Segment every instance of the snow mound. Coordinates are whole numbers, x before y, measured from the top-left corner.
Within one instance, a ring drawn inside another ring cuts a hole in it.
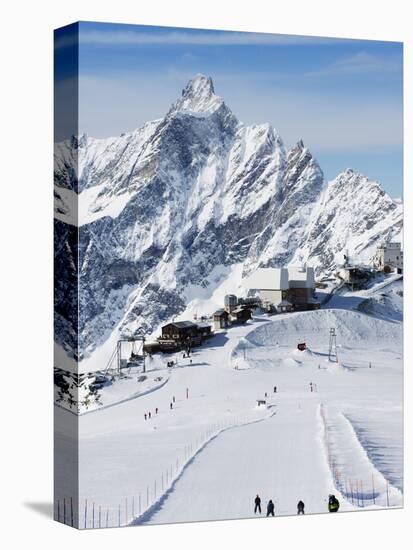
[[[298,314],[286,315],[269,323],[263,324],[246,336],[249,343],[258,346],[263,346],[290,343],[292,338],[303,341],[310,338],[313,343],[328,341],[330,328],[334,328],[337,335],[337,342],[343,345],[355,345],[367,340],[374,342],[398,342],[401,338],[400,323],[372,317],[363,313],[349,310],[333,309],[304,312]],[[294,358],[303,356],[306,352],[297,351],[297,355],[294,351]],[[306,355],[311,355],[310,350]]]
[[[293,367],[301,366],[303,362],[291,357],[288,357],[283,360],[283,364],[284,366]]]
[[[375,292],[372,296],[361,302],[358,306],[359,311],[378,317],[389,320],[401,322],[403,319],[403,285],[402,281],[397,281],[383,288],[379,292]]]

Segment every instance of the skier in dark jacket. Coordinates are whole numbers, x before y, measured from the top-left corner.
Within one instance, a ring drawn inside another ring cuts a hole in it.
[[[256,514],[258,510],[261,515],[261,500],[258,494],[257,493],[254,503],[255,503],[254,512]]]
[[[304,510],[305,506],[303,501],[300,500],[297,505],[297,515],[303,514],[302,515],[306,514],[305,513]]]
[[[329,495],[328,508],[329,512],[337,512],[339,509],[340,505],[338,499],[333,495]]]
[[[270,515],[274,517],[274,504],[272,500],[270,499],[267,506],[267,517],[271,516]]]

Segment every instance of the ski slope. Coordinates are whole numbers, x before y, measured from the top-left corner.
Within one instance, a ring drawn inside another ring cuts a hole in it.
[[[325,459],[317,399],[308,399],[294,407],[280,407],[277,414],[262,422],[232,429],[223,434],[199,456],[168,498],[149,516],[144,518],[145,522],[162,523],[240,518],[250,518],[253,514],[253,499],[258,492],[262,500],[262,515],[265,515],[268,500],[273,499],[276,515],[289,515],[297,513],[297,503],[301,499],[305,502],[307,513],[326,513],[328,496],[336,490]],[[344,503],[343,509],[351,509],[350,505]]]
[[[328,494],[335,493],[343,510],[401,506],[403,501],[402,416],[402,326],[398,316],[398,295],[389,296],[391,303],[386,317],[381,301],[379,317],[356,309],[364,297],[340,296],[340,308],[281,315],[270,318],[257,316],[248,325],[233,327],[216,335],[193,354],[192,363],[177,353],[178,366],[169,370],[167,382],[155,391],[79,418],[79,527],[98,527],[98,508],[109,526],[253,517],[253,501],[257,493],[262,497],[263,513],[269,497],[275,502],[276,515],[295,515],[298,499],[305,501],[306,513],[326,513]],[[336,327],[337,346],[329,359],[329,329]],[[61,487],[68,486],[63,463],[57,470]],[[68,411],[58,410],[57,428],[64,423]],[[267,408],[256,408],[256,399],[267,399]],[[309,348],[301,353],[296,346],[303,340]],[[167,376],[156,363],[156,374]],[[63,432],[59,445],[68,445]],[[151,420],[143,419],[148,410],[152,412]]]

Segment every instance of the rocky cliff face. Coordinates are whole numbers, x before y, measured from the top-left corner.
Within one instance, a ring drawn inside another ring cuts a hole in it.
[[[393,238],[399,234],[402,226],[402,209],[374,181],[348,170],[329,183],[325,182],[321,168],[301,140],[287,153],[280,135],[269,125],[246,126],[240,123],[222,99],[216,95],[210,78],[199,75],[191,80],[163,119],[150,122],[130,134],[108,139],[94,139],[84,135],[56,145],[55,169],[55,218],[59,288],[56,297],[59,341],[67,351],[73,348],[76,332],[81,356],[86,357],[116,329],[121,333],[150,332],[162,322],[185,309],[187,287],[211,285],[210,274],[217,267],[243,263],[245,274],[258,266],[278,266],[293,262],[306,262],[315,266],[318,274],[333,270],[340,254],[345,250],[351,255],[368,255],[382,237]],[[65,292],[76,277],[77,268],[80,298],[78,330],[75,321],[66,315]],[[79,227],[79,244],[74,241],[73,227]]]

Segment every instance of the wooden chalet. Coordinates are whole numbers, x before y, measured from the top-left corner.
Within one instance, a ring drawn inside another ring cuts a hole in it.
[[[229,313],[224,309],[220,309],[216,311],[215,311],[213,315],[214,328],[217,329],[227,328],[230,324]]]
[[[231,313],[231,322],[239,324],[246,323],[249,319],[253,318],[252,317],[250,309],[246,308],[239,307],[234,309],[233,309]]]
[[[168,340],[174,340],[178,341],[183,342],[190,340],[198,336],[198,329],[197,324],[190,321],[180,321],[176,322],[172,322],[162,327],[162,335],[161,339]]]

